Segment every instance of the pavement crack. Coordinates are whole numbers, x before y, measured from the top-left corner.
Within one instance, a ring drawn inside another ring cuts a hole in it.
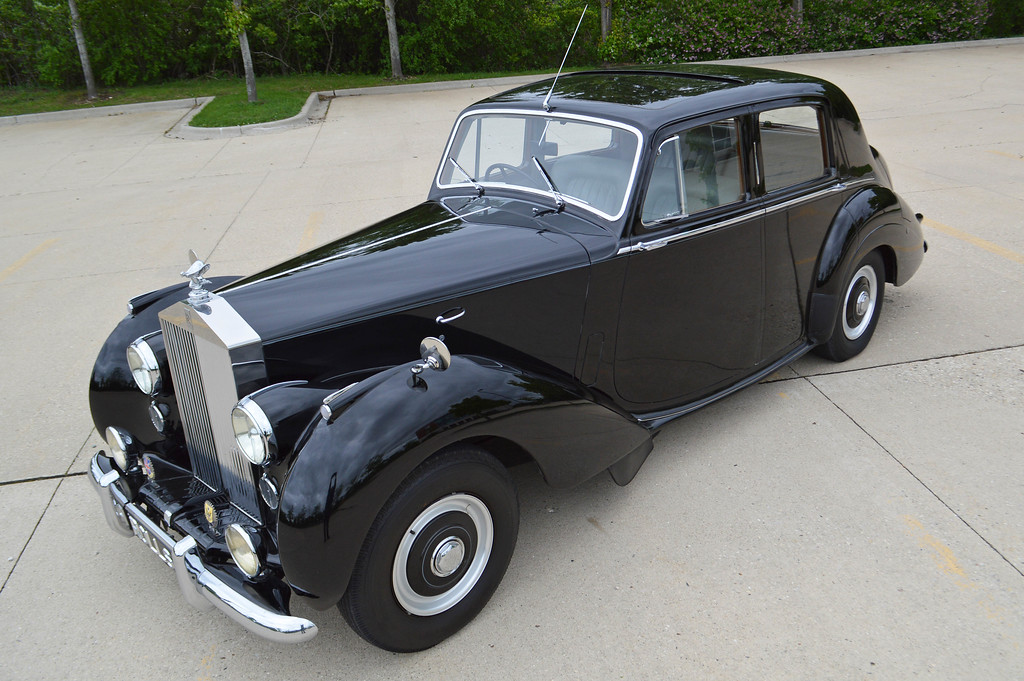
[[[301,168],[305,168],[311,154],[318,140],[320,135],[324,128],[323,124],[326,120],[329,113],[330,107],[334,100],[334,98],[332,97],[328,99],[327,104],[324,110],[322,120],[318,123],[316,133],[313,140],[309,146],[301,164],[300,165]]]
[[[915,473],[890,450],[828,395],[809,377],[802,377],[826,400],[855,426],[869,438],[921,486],[961,522],[966,527],[982,541],[1012,569],[1024,579],[1024,572],[995,546],[965,518],[947,502],[920,477]],[[949,355],[953,357],[967,355],[980,354],[980,352],[965,353]],[[914,363],[914,362],[892,363],[891,366]],[[834,374],[824,374],[821,376],[829,376]]]
[[[86,476],[86,472],[70,473],[42,476],[5,481],[0,481],[0,487],[10,486],[14,485],[55,480],[63,480],[69,478]]]
[[[271,173],[268,169],[264,174],[263,178],[259,182],[236,213],[234,217],[210,250],[206,260],[208,261],[218,249],[223,240],[235,225],[248,205],[257,194],[262,186],[265,184]]]
[[[29,535],[14,560],[14,564],[11,568],[0,587],[0,594],[2,594],[8,583],[15,573],[22,557],[30,544],[50,507],[60,488],[63,483],[63,479],[67,477],[77,477],[85,474],[83,473],[77,473],[68,475],[54,476],[49,477],[59,479],[58,483],[55,487],[43,510],[40,514]],[[14,484],[12,483],[2,483],[5,484]]]
[[[815,373],[799,374],[795,376],[772,379],[772,383],[857,373],[871,370],[888,368],[962,357],[967,357],[1000,351],[1016,349],[1024,347],[1024,343],[1016,343],[1003,346],[937,355],[922,358],[877,364],[850,369],[842,369],[834,371],[822,371]]]

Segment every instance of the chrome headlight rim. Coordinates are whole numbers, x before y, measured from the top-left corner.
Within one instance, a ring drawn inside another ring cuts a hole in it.
[[[126,352],[127,361],[133,378],[138,388],[144,393],[151,396],[156,395],[162,386],[162,376],[156,355],[144,336],[137,339],[128,345]]]
[[[249,578],[254,578],[259,575],[262,570],[262,562],[258,553],[249,528],[237,523],[233,523],[226,528],[224,535],[226,544],[230,554],[237,567]]]
[[[236,443],[244,456],[255,465],[262,466],[271,462],[277,453],[276,440],[270,420],[260,406],[249,397],[245,397],[232,409],[231,418]]]

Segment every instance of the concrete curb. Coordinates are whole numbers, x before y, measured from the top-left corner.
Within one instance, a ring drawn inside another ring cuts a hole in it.
[[[179,109],[186,109],[198,107],[212,98],[188,98],[182,99],[98,107],[0,117],[0,127],[22,124],[113,116],[150,111],[167,111]]]
[[[416,83],[322,91],[311,93],[301,111],[288,119],[256,124],[215,128],[193,127],[187,124],[213,97],[205,97],[163,101],[0,117],[0,127],[46,121],[60,121],[127,114],[148,111],[163,111],[179,109],[193,109],[164,134],[168,137],[191,140],[213,139],[270,133],[304,126],[324,119],[330,99],[352,96],[424,92],[479,87],[495,87],[510,86],[550,77],[555,74],[536,74],[521,76]],[[1023,44],[1024,37],[900,46],[822,53],[808,53],[713,61],[707,63],[744,65],[760,65],[917,52],[934,51]]]
[[[202,104],[186,115],[164,134],[168,137],[191,140],[199,140],[228,138],[246,135],[265,134],[307,125],[323,119],[328,107],[328,98],[321,93],[315,92],[310,94],[299,113],[289,118],[270,122],[238,126],[215,127],[211,128],[189,126],[190,122],[214,97],[206,98]]]

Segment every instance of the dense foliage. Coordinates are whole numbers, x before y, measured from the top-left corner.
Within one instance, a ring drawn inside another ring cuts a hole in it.
[[[235,11],[231,0],[77,0],[94,72],[102,85],[130,84],[241,71],[236,32],[246,28],[258,73],[385,73],[389,70],[387,36],[382,0],[244,0],[242,12]],[[931,42],[1020,33],[1024,28],[1024,0],[804,0],[803,16],[796,15],[789,0],[613,0],[613,27],[607,41],[600,42],[599,12],[592,6],[570,58],[570,64],[592,64],[600,61],[653,63]],[[395,0],[403,67],[410,74],[552,68],[558,63],[585,0]],[[71,27],[67,0],[0,0],[0,85],[41,84],[64,86],[81,83],[82,73]]]
[[[689,0],[685,3],[656,0],[634,0],[621,14],[602,50],[606,60],[652,63],[746,57],[803,52],[829,51],[934,42],[977,39],[986,35],[985,26],[990,14],[988,0],[805,0],[802,17],[795,13],[791,4],[770,0]]]

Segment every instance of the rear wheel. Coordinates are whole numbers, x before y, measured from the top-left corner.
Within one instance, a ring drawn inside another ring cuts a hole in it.
[[[885,283],[885,269],[883,259],[876,250],[865,256],[856,267],[844,290],[843,302],[838,312],[831,339],[814,349],[817,353],[834,361],[844,361],[860,353],[868,344],[875,330],[882,307]]]
[[[519,514],[517,493],[505,467],[485,452],[471,446],[448,451],[428,460],[413,472],[380,511],[361,550],[346,594],[338,606],[349,625],[368,642],[394,652],[412,652],[432,647],[463,627],[480,612],[502,579],[514,549],[518,532]]]

